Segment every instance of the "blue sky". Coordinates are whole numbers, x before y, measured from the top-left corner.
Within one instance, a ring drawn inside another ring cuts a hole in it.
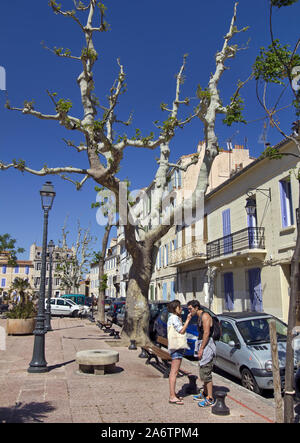
[[[175,75],[180,67],[183,55],[188,53],[185,84],[182,89],[182,97],[194,97],[198,83],[204,88],[215,66],[214,55],[223,46],[223,37],[228,30],[234,4],[233,0],[189,0],[185,2],[177,0],[129,0],[106,0],[107,20],[111,26],[111,32],[95,36],[95,46],[100,56],[95,69],[96,94],[104,104],[108,92],[118,74],[117,57],[122,61],[127,78],[127,93],[121,97],[118,118],[126,120],[133,111],[132,131],[139,127],[144,135],[155,129],[152,122],[166,118],[160,108],[160,102],[171,103],[175,88]],[[30,3],[19,0],[1,3],[0,32],[0,65],[6,70],[6,88],[11,105],[21,107],[25,100],[35,100],[35,108],[45,113],[55,112],[45,90],[56,91],[60,97],[72,100],[71,115],[82,117],[79,89],[75,80],[82,70],[80,62],[62,59],[45,50],[40,43],[44,41],[48,47],[62,47],[71,49],[74,55],[80,55],[83,42],[81,32],[74,22],[53,13],[46,0]],[[90,227],[92,234],[98,239],[93,248],[100,249],[103,227],[97,224],[95,211],[90,204],[96,200],[95,184],[89,180],[79,193],[72,184],[57,177],[38,177],[11,169],[0,173],[0,232],[11,234],[26,251],[20,258],[28,258],[30,243],[42,243],[42,214],[39,191],[46,179],[53,182],[57,195],[50,215],[48,238],[57,242],[61,235],[61,228],[67,215],[70,244],[75,239],[77,220],[83,228]],[[80,142],[79,137],[62,128],[55,122],[42,121],[4,108],[6,97],[5,91],[0,91],[0,159],[6,163],[14,159],[24,159],[29,167],[40,169],[43,165],[87,167],[87,160],[84,153],[78,153],[64,144],[63,137]],[[240,0],[238,8],[237,27],[251,26],[248,31],[235,37],[234,43],[245,45],[250,38],[249,49],[239,52],[235,59],[226,63],[230,70],[226,71],[219,86],[225,106],[235,90],[237,81],[246,79],[260,47],[270,44],[267,0]],[[256,100],[254,82],[247,85],[242,92],[245,102],[244,115],[249,125],[237,124],[227,128],[218,120],[217,131],[220,146],[226,147],[226,141],[230,138],[234,144],[247,144],[252,156],[257,157],[262,151],[263,112]],[[153,178],[157,165],[155,159],[160,153],[128,148],[118,177],[131,179],[133,189],[147,186]],[[298,39],[300,2],[292,6],[274,11],[274,36],[291,45]],[[178,131],[172,142],[171,160],[175,161],[181,156],[195,151],[198,141],[203,140],[203,128],[199,120],[194,120],[188,127]],[[288,131],[294,118],[292,111],[288,110],[280,118],[281,123]],[[268,142],[277,143],[282,137],[275,131],[268,131]],[[64,9],[72,8],[72,0],[60,0]],[[281,104],[289,103],[286,96]]]

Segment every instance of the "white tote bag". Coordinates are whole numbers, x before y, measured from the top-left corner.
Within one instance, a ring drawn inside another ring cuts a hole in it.
[[[168,349],[171,350],[185,349],[189,349],[187,342],[187,338],[186,333],[182,334],[178,333],[172,324],[168,328]]]

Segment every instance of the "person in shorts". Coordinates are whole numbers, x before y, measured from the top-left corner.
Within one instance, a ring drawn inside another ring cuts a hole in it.
[[[203,309],[197,300],[192,300],[187,303],[189,312],[192,316],[197,315],[198,317],[198,328],[199,334],[198,339],[197,350],[196,350],[199,363],[199,374],[200,378],[203,383],[203,389],[199,395],[195,395],[193,399],[198,401],[198,407],[205,407],[212,406],[215,402],[213,395],[213,385],[212,372],[214,364],[214,360],[216,355],[216,346],[212,337],[213,331],[213,321],[211,315]]]
[[[169,376],[169,383],[170,393],[169,402],[170,404],[183,405],[182,398],[178,398],[175,392],[176,384],[176,380],[185,350],[184,348],[176,349],[168,348],[170,354],[172,359],[171,368]],[[181,305],[179,300],[174,300],[168,304],[168,311],[170,314],[168,318],[168,322],[167,326],[169,331],[171,326],[180,334],[185,334],[187,327],[192,316],[191,314],[188,315],[185,323],[183,326],[181,317],[182,309]],[[170,342],[168,333],[168,340],[170,344]]]

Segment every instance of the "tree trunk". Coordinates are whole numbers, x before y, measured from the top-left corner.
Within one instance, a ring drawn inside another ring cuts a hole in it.
[[[297,219],[297,238],[294,253],[291,262],[291,275],[290,298],[289,302],[288,325],[287,335],[286,354],[285,384],[284,407],[284,423],[292,423],[294,420],[294,402],[293,398],[294,386],[294,361],[293,338],[293,329],[296,324],[296,311],[299,277],[300,242],[299,227],[299,222]],[[298,206],[300,209],[300,181],[299,184],[299,201]]]
[[[108,241],[111,228],[112,224],[108,223],[105,228],[104,237],[103,235],[102,244],[102,249],[98,267],[99,271],[99,289],[98,293],[97,314],[97,319],[101,322],[105,321],[105,290],[103,286],[104,282],[103,283],[104,269],[105,257]]]
[[[122,334],[122,338],[125,344],[130,343],[130,340],[135,340],[137,345],[141,346],[150,342],[149,335],[149,317],[148,294],[149,285],[151,277],[152,265],[152,249],[148,247],[143,246],[139,248],[139,253],[134,255],[132,265],[129,274],[129,282],[126,299],[126,307],[125,320]]]

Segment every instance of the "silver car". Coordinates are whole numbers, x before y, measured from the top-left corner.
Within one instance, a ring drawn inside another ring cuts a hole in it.
[[[286,349],[287,325],[278,319],[269,314],[253,312],[244,312],[240,313],[224,313],[218,316],[221,323],[222,333],[220,340],[216,342],[217,352],[215,366],[232,375],[240,379],[243,386],[252,391],[258,393],[266,389],[273,389],[272,363],[269,330],[269,322],[272,318],[276,320],[276,326],[278,346],[278,351],[281,381],[284,382],[285,369]],[[297,362],[300,361],[300,350],[299,346],[294,346],[295,368],[296,373]]]

